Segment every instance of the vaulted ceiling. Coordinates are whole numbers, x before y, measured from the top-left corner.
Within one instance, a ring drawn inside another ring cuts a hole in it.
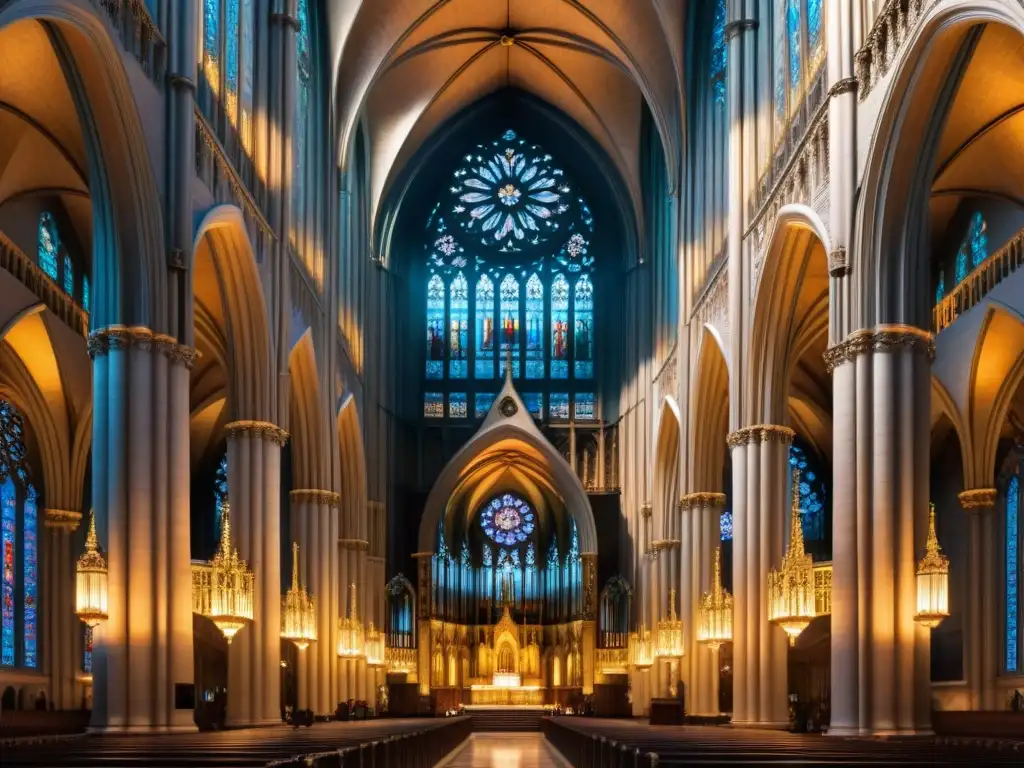
[[[641,106],[646,100],[660,133],[673,186],[679,157],[682,104],[681,72],[684,7],[680,0],[375,0],[327,0],[330,54],[334,70],[333,89],[342,167],[348,166],[356,128],[362,120],[369,146],[371,187],[374,213],[402,169],[433,132],[463,108],[496,91],[510,87],[525,90],[569,115],[600,144],[629,186],[635,202],[639,200],[639,157]]]

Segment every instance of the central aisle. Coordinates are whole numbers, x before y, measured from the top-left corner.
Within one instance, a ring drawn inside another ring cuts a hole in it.
[[[560,768],[566,764],[556,758],[555,753],[541,733],[518,733],[514,735],[498,733],[476,733],[455,755],[445,768]]]

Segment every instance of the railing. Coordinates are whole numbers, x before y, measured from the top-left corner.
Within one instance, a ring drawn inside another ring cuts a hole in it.
[[[125,49],[135,57],[150,80],[159,88],[163,88],[166,71],[168,45],[146,7],[145,0],[90,0],[94,6],[105,12],[116,31]]]
[[[824,562],[815,564],[813,571],[815,592],[815,613],[819,616],[831,614],[832,582],[832,562]]]
[[[89,315],[55,282],[31,259],[4,235],[0,232],[0,267],[8,272],[38,297],[47,308],[63,322],[84,338],[88,337],[89,329]]]
[[[986,295],[1024,263],[1024,228],[1015,234],[1004,246],[987,258],[970,273],[947,295],[934,307],[932,322],[933,332],[937,334],[951,325],[960,316],[981,302]]]
[[[866,98],[875,84],[887,73],[903,44],[909,37],[909,31],[921,16],[925,6],[931,4],[932,0],[887,0],[879,12],[864,45],[856,54],[856,72],[859,96],[861,100]]]

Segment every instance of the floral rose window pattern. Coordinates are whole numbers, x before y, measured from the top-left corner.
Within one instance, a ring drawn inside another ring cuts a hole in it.
[[[514,545],[525,541],[535,530],[535,514],[527,502],[514,494],[507,493],[487,503],[481,514],[481,526],[488,537],[500,545]]]

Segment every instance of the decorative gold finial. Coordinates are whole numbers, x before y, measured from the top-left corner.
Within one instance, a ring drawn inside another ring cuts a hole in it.
[[[948,596],[949,592],[948,584],[950,564],[949,559],[942,552],[937,537],[935,522],[935,504],[930,504],[928,531],[924,556],[918,563],[916,571],[917,599],[917,612],[914,617],[916,622],[928,628],[933,628],[939,625],[949,614]]]

